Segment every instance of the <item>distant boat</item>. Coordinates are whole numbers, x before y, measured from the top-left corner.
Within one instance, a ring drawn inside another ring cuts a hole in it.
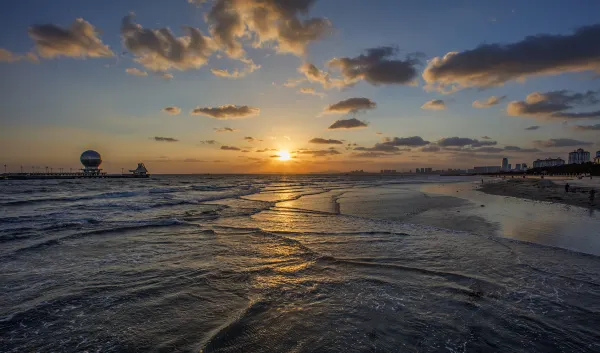
[[[129,172],[133,173],[133,175],[134,177],[145,178],[149,177],[148,171],[144,164],[145,163],[138,163],[138,165],[136,169],[134,170],[129,170]]]

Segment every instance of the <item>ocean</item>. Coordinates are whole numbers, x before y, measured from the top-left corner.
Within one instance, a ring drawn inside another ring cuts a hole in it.
[[[521,352],[600,352],[600,214],[581,208],[484,194],[473,189],[479,180],[467,177],[326,175],[184,175],[135,179],[16,181],[0,181],[0,352]]]

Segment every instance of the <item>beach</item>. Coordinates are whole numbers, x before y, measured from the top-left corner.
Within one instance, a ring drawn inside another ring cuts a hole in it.
[[[600,191],[600,178],[592,179],[587,178],[583,179],[577,179],[557,178],[553,179],[545,178],[511,178],[503,180],[496,180],[484,179],[484,183],[480,186],[479,190],[489,194],[514,197],[538,201],[551,202],[571,205],[586,208],[600,209],[600,204],[597,193],[594,203],[590,202],[590,190]],[[565,190],[565,183],[570,185],[568,193]]]

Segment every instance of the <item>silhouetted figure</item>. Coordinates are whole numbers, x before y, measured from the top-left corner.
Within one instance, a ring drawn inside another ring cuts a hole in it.
[[[565,192],[568,193],[569,192],[569,188],[570,186],[567,182],[565,185]]]
[[[484,184],[484,180],[482,178],[481,180],[481,184]]]
[[[590,197],[589,195],[590,203],[593,204],[595,196],[596,191],[594,190],[596,189],[591,189],[590,192]]]

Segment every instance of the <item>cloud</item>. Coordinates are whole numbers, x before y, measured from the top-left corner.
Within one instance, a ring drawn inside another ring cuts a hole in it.
[[[363,147],[357,147],[353,150],[360,151],[380,152],[384,152],[393,153],[398,152],[401,150],[399,148],[389,144],[383,143],[378,143],[373,146],[369,148]]]
[[[364,111],[376,108],[376,103],[367,98],[350,98],[328,106],[324,111],[326,113],[356,113],[360,111]]]
[[[463,147],[467,146],[476,147],[493,146],[498,143],[495,141],[480,141],[476,139],[467,138],[453,137],[448,138],[443,138],[438,141],[437,144],[442,147]]]
[[[255,71],[261,68],[261,66],[254,63],[251,59],[247,58],[240,58],[239,60],[243,62],[246,66],[240,72],[237,68],[231,71],[224,69],[211,69],[211,72],[216,76],[220,77],[237,79],[238,78],[242,78]]]
[[[254,39],[253,47],[261,47],[267,43],[275,43],[275,49],[280,53],[291,53],[303,57],[309,43],[323,38],[331,32],[332,25],[329,20],[322,18],[311,18],[301,19],[300,15],[306,15],[315,0],[216,0],[214,5],[207,15],[207,20],[209,24],[211,34],[218,45],[231,57],[237,58],[245,54],[240,38],[245,37]]]
[[[559,139],[540,140],[536,140],[533,142],[535,146],[542,147],[569,147],[586,146],[590,146],[594,144],[591,142],[581,141],[573,139],[565,138],[557,138]]]
[[[519,152],[528,153],[541,152],[539,149],[535,148],[524,148],[526,149],[516,146],[505,146],[504,150],[506,151]]]
[[[310,140],[309,143],[320,144],[343,144],[343,142],[339,140],[331,139],[318,138],[314,138]]]
[[[248,141],[249,142],[254,142],[257,140],[252,137],[247,136],[243,138],[245,139],[244,140]]]
[[[205,144],[212,145],[218,144],[218,142],[214,140],[207,140],[203,141],[200,141],[201,144]]]
[[[340,152],[334,149],[329,149],[325,150],[299,150],[297,153],[301,155],[310,155],[314,157],[321,157],[341,154]]]
[[[399,84],[410,85],[414,84],[417,76],[417,66],[421,64],[420,54],[412,54],[407,56],[404,60],[395,58],[398,49],[392,47],[387,46],[375,48],[367,49],[364,54],[352,58],[348,57],[334,58],[328,62],[328,66],[341,72],[345,86],[353,85],[362,79],[373,85],[388,84]]]
[[[355,118],[351,118],[353,119],[342,120],[338,120],[331,125],[328,129],[346,129],[363,128],[368,126],[368,124]]]
[[[241,151],[241,149],[237,147],[224,145],[220,147],[221,150],[236,151]]]
[[[258,115],[261,109],[247,106],[227,105],[217,107],[198,107],[194,109],[191,113],[191,115],[203,115],[217,119],[236,119],[245,118]]]
[[[501,148],[491,147],[480,147],[482,148],[473,149],[469,150],[473,152],[490,153],[498,153],[503,151],[505,150]]]
[[[577,105],[592,105],[600,103],[599,92],[595,91],[588,91],[584,93],[574,93],[564,90],[541,93],[539,92],[534,92],[528,95],[524,101],[513,101],[508,104],[507,109],[507,114],[511,116],[517,116],[532,117],[542,119],[571,119],[600,118],[600,110],[591,112],[579,113],[565,112],[572,109]]]
[[[401,146],[416,147],[428,145],[430,143],[429,141],[425,141],[422,137],[418,136],[414,136],[410,137],[407,137],[403,138],[395,137],[386,142],[382,143],[385,145],[394,146]]]
[[[134,22],[134,14],[123,17],[121,25],[121,35],[124,47],[138,58],[134,60],[149,70],[156,71],[167,71],[171,69],[176,69],[181,71],[199,68],[207,63],[209,56],[214,52],[216,48],[211,38],[204,36],[199,29],[191,27],[183,27],[188,35],[181,37],[176,37],[169,28],[149,29],[145,29],[140,25]]]
[[[360,153],[355,153],[351,155],[354,158],[376,158],[389,157],[393,155],[391,155],[386,153],[376,152],[364,152]]]
[[[266,148],[264,149],[256,150],[255,152],[261,153],[266,152],[270,152],[279,151],[276,149],[272,149]]]
[[[598,45],[598,38],[600,38],[600,24],[578,28],[574,33],[566,35],[541,34],[533,36],[529,36],[518,42],[507,44],[484,44],[474,49],[461,52],[450,52],[442,57],[436,57],[430,60],[423,74],[423,78],[430,87],[442,90],[454,90],[469,87],[487,87],[500,85],[513,80],[523,80],[529,77],[545,75],[554,75],[567,72],[573,72],[594,71],[600,74],[600,51]]]
[[[94,26],[79,17],[71,24],[70,28],[65,28],[52,24],[34,25],[29,28],[28,33],[31,39],[34,41],[36,49],[40,56],[44,58],[54,58],[62,56],[78,58],[85,58],[89,57],[93,58],[112,57],[114,54],[107,45],[103,44]]]
[[[164,142],[178,142],[179,140],[174,138],[168,137],[162,137],[156,136],[153,138],[155,141]]]
[[[161,111],[166,113],[170,115],[176,115],[180,114],[181,110],[179,107],[173,106],[170,106],[163,108]]]
[[[21,61],[23,60],[27,60],[34,63],[38,63],[39,61],[38,57],[33,53],[28,53],[24,55],[22,55],[16,54],[8,50],[1,48],[0,49],[0,62],[5,62],[9,63]]]
[[[490,137],[486,135],[487,136],[483,136],[480,138],[487,140],[491,140],[491,137]]]
[[[222,127],[224,128],[214,128],[213,130],[218,133],[232,132],[236,132],[240,130],[236,129],[235,129],[227,127]]]
[[[128,68],[124,71],[128,74],[136,76],[144,77],[148,76],[148,73],[144,71],[142,71],[136,68]]]
[[[157,76],[165,80],[170,80],[174,78],[175,77],[171,74],[169,73],[162,73]]]
[[[422,147],[417,151],[423,152],[430,153],[437,152],[438,152],[442,149],[438,146],[434,145],[428,145],[426,146]]]
[[[193,158],[186,158],[188,159],[184,159],[183,162],[188,163],[202,163],[206,162],[206,161]]]
[[[316,92],[314,88],[300,88],[299,93],[311,95],[318,96],[322,98],[326,95],[324,93]]]
[[[593,125],[579,125],[573,126],[573,129],[581,131],[595,131],[600,130],[600,124],[597,124]]]
[[[532,126],[525,128],[525,130],[534,131],[532,130],[537,130],[541,127],[539,126]]]
[[[445,102],[442,100],[436,99],[428,101],[421,106],[421,109],[432,110],[445,110],[446,108]]]
[[[498,105],[502,101],[508,97],[504,95],[505,96],[496,97],[498,96],[492,96],[486,99],[487,100],[478,101],[480,100],[475,101],[472,103],[472,107],[477,108],[489,108],[493,106]]]
[[[308,81],[314,83],[318,83],[322,85],[324,89],[337,88],[342,88],[350,84],[339,78],[332,78],[330,74],[319,69],[315,65],[311,63],[306,62],[298,68],[298,72],[302,73],[306,78],[294,79],[290,79],[285,83],[286,87],[292,87],[303,82]]]

